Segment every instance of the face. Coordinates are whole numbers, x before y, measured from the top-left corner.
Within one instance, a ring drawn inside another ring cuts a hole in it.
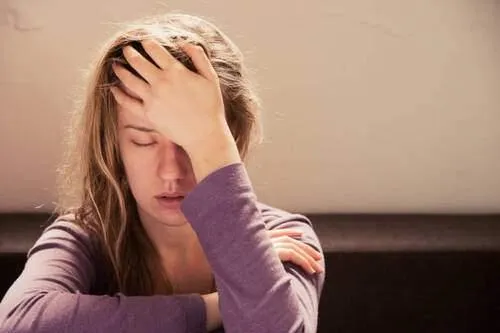
[[[180,204],[184,196],[193,189],[196,183],[190,160],[185,151],[180,147],[155,131],[146,116],[139,116],[119,106],[118,110],[118,133],[120,153],[123,161],[129,186],[138,206],[138,210],[142,223],[159,223],[172,226],[185,224],[186,220],[180,209]]]

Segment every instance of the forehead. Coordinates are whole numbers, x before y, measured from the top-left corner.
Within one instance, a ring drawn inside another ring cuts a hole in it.
[[[118,119],[119,127],[121,128],[126,125],[136,125],[146,127],[151,127],[151,123],[147,118],[144,113],[139,112],[135,112],[124,107],[118,104],[117,103]],[[130,96],[139,100],[139,96],[138,96],[130,90],[121,84],[119,87],[126,93]]]
[[[154,128],[153,124],[149,120],[145,115],[140,115],[135,113],[120,106],[118,106],[118,124],[119,130],[125,129],[124,127],[128,125],[132,125],[138,127],[150,128]]]

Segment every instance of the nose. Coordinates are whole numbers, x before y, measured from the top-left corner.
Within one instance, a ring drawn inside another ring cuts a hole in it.
[[[188,157],[186,153],[183,148],[173,143],[163,143],[162,147],[160,148],[158,166],[158,174],[161,179],[165,181],[175,181],[180,180],[186,177],[187,171],[187,166]]]

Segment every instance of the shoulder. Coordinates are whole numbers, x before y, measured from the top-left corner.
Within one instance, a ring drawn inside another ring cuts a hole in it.
[[[87,282],[90,292],[100,294],[106,292],[111,277],[107,260],[97,234],[77,222],[74,214],[60,215],[49,225],[44,230],[41,235],[29,251],[27,260],[34,267],[47,266],[60,267],[66,273],[72,272],[73,278],[77,276]]]
[[[44,229],[41,235],[37,240],[28,253],[28,258],[40,251],[50,249],[58,249],[71,252],[79,256],[85,256],[88,258],[94,258],[97,250],[97,240],[92,233],[77,223],[74,214],[66,214],[58,217],[49,225]]]

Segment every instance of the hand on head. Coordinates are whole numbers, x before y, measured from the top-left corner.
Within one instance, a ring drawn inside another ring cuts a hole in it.
[[[125,90],[119,87],[110,87],[116,101],[124,112],[133,112],[147,117],[155,127],[157,131],[188,151],[193,146],[211,137],[230,134],[224,111],[224,105],[218,77],[203,48],[188,42],[184,42],[179,46],[190,58],[198,73],[194,72],[187,68],[155,40],[149,39],[141,42],[141,44],[154,63],[148,60],[130,45],[123,48],[123,54],[126,60],[130,65],[141,77],[134,74],[121,65],[114,63],[112,68],[123,86],[133,94],[128,94]]]

